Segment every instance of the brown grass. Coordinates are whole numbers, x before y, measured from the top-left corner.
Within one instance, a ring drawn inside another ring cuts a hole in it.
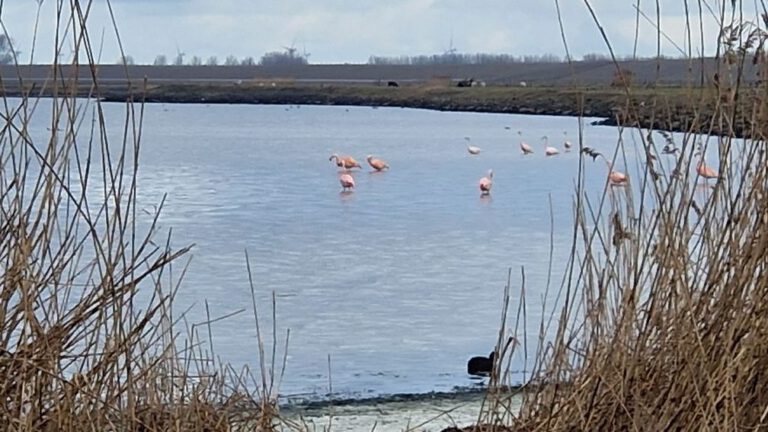
[[[190,248],[173,249],[156,226],[162,203],[152,213],[136,206],[143,104],[127,102],[122,131],[108,130],[99,97],[101,90],[95,77],[96,53],[84,25],[90,8],[97,5],[59,2],[56,50],[71,43],[79,54],[71,62],[90,71],[90,92],[96,99],[76,97],[83,80],[61,78],[58,63],[44,89],[37,88],[16,101],[4,97],[0,109],[0,259],[4,264],[0,276],[0,423],[10,430],[31,431],[113,430],[118,431],[176,431],[273,430],[278,423],[276,399],[278,384],[274,350],[268,371],[261,341],[262,380],[256,380],[248,369],[239,372],[213,361],[211,350],[198,333],[218,318],[209,318],[203,323],[188,324],[184,315],[173,312],[173,297],[186,267],[178,262]],[[47,137],[38,125],[43,104],[50,106]],[[20,77],[0,77],[0,86]],[[37,98],[45,91],[51,98]]]
[[[681,139],[654,140],[647,130],[639,131],[644,159],[630,174],[631,187],[606,187],[601,196],[584,189],[581,175],[576,188],[574,250],[561,293],[564,299],[554,315],[558,323],[556,335],[542,346],[542,355],[536,356],[533,376],[529,381],[521,412],[500,420],[495,414],[481,417],[482,430],[556,431],[561,430],[761,430],[768,427],[768,281],[768,169],[765,123],[767,84],[764,80],[757,88],[742,87],[742,64],[754,61],[764,77],[768,68],[764,52],[768,19],[764,5],[755,23],[739,17],[741,2],[727,3],[722,10],[723,31],[718,40],[720,57],[719,83],[711,89],[720,96],[714,113],[702,116],[695,102],[691,104],[691,131],[705,129],[731,132],[701,140],[689,133]],[[707,162],[720,173],[718,180],[705,180],[697,174],[698,145],[717,149],[718,162]],[[620,128],[616,152],[605,156],[624,167],[632,130]],[[743,142],[733,139],[740,116],[750,119],[749,139]],[[682,151],[673,156],[661,155],[661,147],[670,142]],[[748,112],[737,108],[739,100],[748,100],[752,107]],[[594,169],[591,160],[582,160],[581,171]],[[699,90],[691,89],[688,99],[695,101]],[[637,111],[628,105],[627,116],[638,116]],[[635,89],[624,87],[629,99]]]

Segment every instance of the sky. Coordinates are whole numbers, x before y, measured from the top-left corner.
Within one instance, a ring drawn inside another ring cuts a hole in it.
[[[167,0],[111,0],[111,6],[124,52],[138,63],[152,63],[157,55],[164,54],[170,59],[180,52],[205,59],[215,55],[221,61],[229,55],[259,59],[266,52],[283,50],[286,45],[308,54],[310,63],[365,63],[371,55],[386,56],[437,54],[452,48],[461,53],[503,53],[517,55],[553,54],[562,57],[566,54],[560,32],[554,0]],[[38,2],[42,2],[34,59],[37,63],[49,63],[53,57],[56,34],[56,6],[61,0],[6,0],[3,4],[0,16],[24,63],[28,63],[31,52]],[[636,1],[640,1],[640,9],[651,19],[656,19],[655,0],[590,0],[593,7],[616,53],[623,56],[633,54],[636,16]],[[559,0],[564,28],[572,58],[578,58],[587,53],[608,53],[607,48],[583,0]],[[101,52],[102,63],[114,63],[121,56],[106,0],[93,0],[87,24],[96,53]],[[683,0],[664,0],[660,9],[661,28],[682,49],[687,48]],[[652,56],[656,54],[657,34],[653,24],[641,17],[637,50],[639,56]],[[704,9],[705,53],[714,53],[717,24],[710,11]],[[672,57],[681,53],[665,38],[662,42],[662,53]],[[70,26],[62,52],[66,58],[72,51],[73,33]],[[700,51],[699,24],[694,22],[692,50]],[[698,16],[697,1],[688,0],[694,16]],[[705,4],[717,10],[719,0],[704,0]]]

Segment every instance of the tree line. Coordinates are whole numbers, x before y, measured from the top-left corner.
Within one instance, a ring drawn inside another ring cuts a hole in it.
[[[233,55],[229,55],[220,62],[218,56],[212,56],[205,58],[195,55],[187,58],[185,52],[178,52],[172,59],[163,53],[156,56],[152,64],[155,66],[216,66],[220,65],[229,66],[252,66],[256,65],[269,66],[280,66],[303,65],[308,64],[308,54],[297,54],[294,49],[290,49],[285,52],[281,52],[275,51],[266,53],[257,61],[251,56],[240,58]],[[136,63],[131,55],[125,55],[118,59],[117,64],[121,64],[132,65]]]
[[[481,64],[508,64],[531,63],[563,63],[568,61],[568,57],[562,57],[549,53],[538,55],[522,55],[518,56],[510,54],[464,53],[447,52],[442,54],[407,56],[370,56],[367,64],[376,65],[425,65],[458,64],[476,65]],[[584,55],[579,59],[573,59],[585,62],[607,62],[613,60],[609,55],[600,53],[589,53]],[[621,61],[654,59],[658,57],[639,57],[630,55],[616,58]],[[672,57],[660,56],[664,58],[674,58]]]
[[[549,63],[562,63],[567,62],[567,58],[548,53],[537,55],[525,55],[474,53],[445,53],[443,54],[408,56],[370,56],[367,63],[371,65],[423,65],[464,64],[468,65],[487,64]],[[152,64],[156,66],[216,66],[220,65],[231,66],[292,66],[309,64],[308,55],[297,54],[291,50],[284,52],[269,52],[260,57],[258,61],[251,56],[241,58],[231,55],[221,60],[216,56],[212,56],[205,58],[195,55],[188,57],[182,51],[172,58],[163,54],[157,55]],[[588,53],[575,60],[586,62],[605,62],[612,61],[610,56],[600,53]],[[136,64],[129,54],[117,60],[117,64]],[[646,57],[624,56],[616,59],[626,61],[651,59],[657,57]],[[661,58],[674,58],[663,56]]]

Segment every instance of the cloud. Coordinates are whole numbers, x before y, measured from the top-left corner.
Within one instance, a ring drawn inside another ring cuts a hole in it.
[[[290,0],[274,1],[232,0],[113,0],[112,5],[125,51],[140,62],[151,62],[157,54],[175,55],[177,48],[191,56],[258,56],[292,44],[311,53],[312,62],[365,62],[370,55],[409,55],[441,53],[452,45],[460,52],[508,53],[518,55],[550,53],[565,55],[554,2],[495,0],[472,2],[465,0],[393,0],[385,2],[369,0]],[[608,52],[590,13],[582,2],[561,0],[560,5],[569,47],[575,57],[592,52]],[[616,51],[621,55],[631,54],[634,44],[636,12],[632,4],[611,0],[592,0],[595,10]],[[2,17],[19,48],[28,55],[31,49],[35,12],[34,1],[6,3]],[[104,61],[110,62],[119,58],[119,52],[108,10],[104,2],[94,2],[88,27],[94,44],[98,46],[101,33],[105,34],[103,50]],[[55,2],[43,2],[36,57],[41,61],[49,61],[53,54],[51,47],[55,26]],[[662,26],[678,45],[685,46],[686,33],[682,2],[665,3],[661,13]],[[641,17],[638,45],[640,55],[654,55],[656,47],[656,29]],[[705,25],[707,35],[712,37],[717,27],[713,19],[707,17]],[[643,11],[655,20],[655,4],[648,2]],[[677,52],[671,43],[663,42],[664,54],[673,55]],[[698,32],[693,30],[694,48],[698,48]]]

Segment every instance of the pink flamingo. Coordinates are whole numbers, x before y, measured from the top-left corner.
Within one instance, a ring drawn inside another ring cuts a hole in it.
[[[341,157],[337,154],[332,154],[328,161],[335,160],[336,166],[346,169],[350,169],[355,167],[362,168],[360,164],[356,160],[350,156],[341,156]]]
[[[696,153],[700,156],[699,161],[696,168],[698,175],[706,179],[718,179],[719,177],[718,172],[712,168],[707,165],[704,160],[704,152],[700,145]]]
[[[351,191],[355,186],[355,181],[353,177],[349,174],[348,173],[344,173],[339,176],[339,181],[342,187],[342,191],[346,192],[347,191]]]
[[[525,155],[534,153],[533,149],[530,145],[523,141],[522,136],[522,132],[518,130],[518,134],[520,137],[520,146],[522,154]]]
[[[373,169],[377,171],[381,171],[385,169],[389,169],[389,165],[383,160],[376,158],[375,158],[371,155],[367,155],[366,159],[368,163]]]
[[[548,137],[543,135],[542,140],[544,141],[545,153],[546,156],[551,156],[558,155],[559,151],[555,148],[548,145]]]
[[[611,170],[609,174],[609,181],[612,186],[622,186],[626,185],[628,181],[628,177],[626,174],[616,171]],[[610,164],[609,169],[610,171]]]
[[[482,195],[489,195],[493,184],[492,180],[493,178],[493,172],[490,168],[486,177],[481,178],[478,185]]]
[[[613,170],[613,165],[607,158],[603,157],[607,165],[609,172],[608,176],[609,184],[612,186],[623,186],[627,184],[629,179],[627,175],[621,172]]]

